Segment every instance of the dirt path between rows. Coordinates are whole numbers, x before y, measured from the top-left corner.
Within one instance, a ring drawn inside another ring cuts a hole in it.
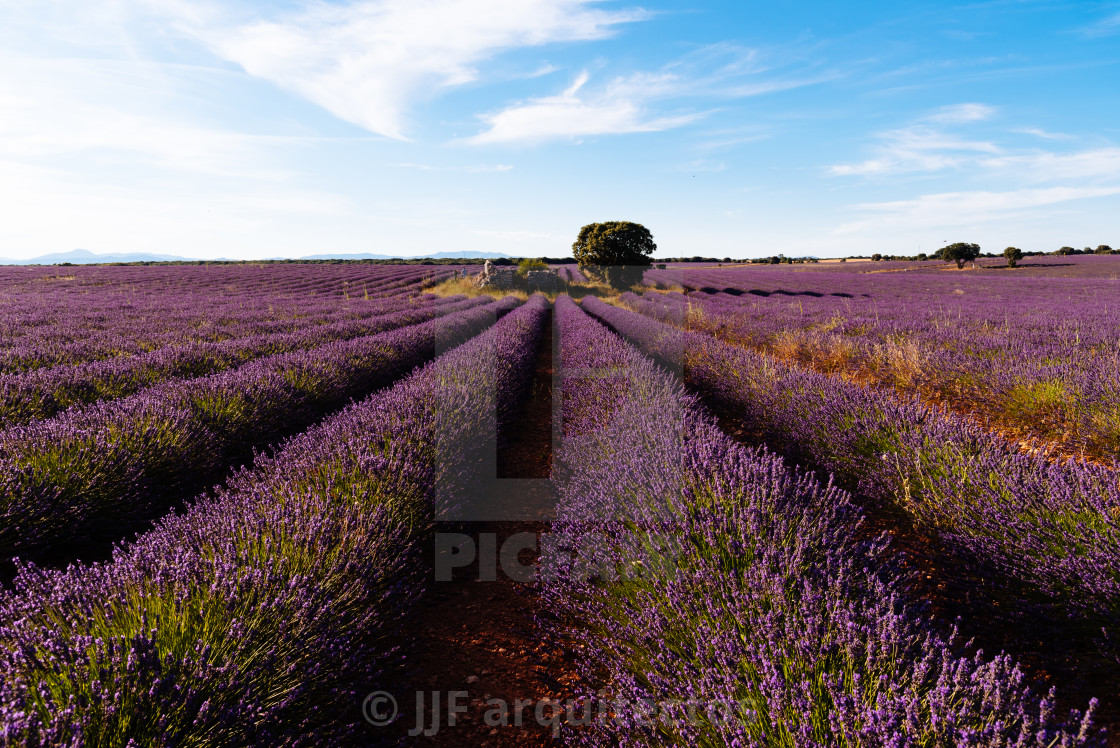
[[[543,641],[536,618],[539,604],[531,584],[510,578],[497,563],[495,581],[481,581],[478,559],[453,571],[451,581],[433,581],[416,620],[424,645],[416,664],[415,687],[422,690],[420,701],[401,705],[400,737],[404,745],[429,746],[543,747],[553,745],[550,704],[543,707],[544,725],[536,717],[537,705],[572,696],[576,670],[569,657]],[[496,490],[503,492],[502,504],[521,516],[504,521],[474,522],[441,528],[471,538],[478,557],[487,558],[486,547],[501,549],[508,539],[523,532],[537,537],[548,529],[548,518],[555,499],[551,481],[553,432],[553,324],[550,316],[538,353],[535,378],[527,404],[508,435],[507,446],[498,450]],[[463,708],[454,726],[448,725],[448,700],[450,692],[460,692],[456,703]],[[529,569],[537,557],[532,547],[519,552],[518,560]],[[500,700],[509,707],[505,720],[493,700]],[[432,692],[440,694],[438,708]],[[417,706],[424,715],[418,722]],[[526,704],[517,710],[517,699]]]

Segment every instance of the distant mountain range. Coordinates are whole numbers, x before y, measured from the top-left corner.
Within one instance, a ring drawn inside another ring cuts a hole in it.
[[[78,249],[72,251],[48,254],[26,260],[16,260],[0,258],[0,265],[49,265],[63,263],[79,264],[152,262],[195,261],[201,259],[178,256],[146,253],[120,253],[98,254],[86,250]],[[382,260],[397,259],[497,258],[506,258],[512,256],[495,252],[464,251],[462,252],[441,252],[418,256],[408,256],[364,253],[358,254],[319,254],[296,258],[310,260],[351,260],[374,259]],[[226,258],[219,258],[218,261],[231,261]],[[286,258],[268,258],[277,260]]]
[[[121,262],[141,262],[184,261],[190,258],[168,255],[144,253],[122,253],[96,254],[86,250],[78,249],[72,251],[47,254],[27,260],[15,260],[0,258],[0,264],[11,265],[47,265],[68,262],[72,264],[87,264]]]

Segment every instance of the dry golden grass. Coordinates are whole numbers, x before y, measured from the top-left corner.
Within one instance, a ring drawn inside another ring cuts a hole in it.
[[[799,361],[804,351],[803,341],[797,331],[787,330],[782,330],[773,336],[770,346],[770,350],[772,354],[780,358],[791,361]]]
[[[887,374],[886,378],[893,379],[893,383],[896,388],[905,389],[919,386],[926,381],[924,362],[927,356],[918,344],[911,340],[890,340],[884,344],[875,346],[875,356],[878,360],[877,363],[881,370]]]
[[[774,362],[800,366],[862,386],[891,388],[908,397],[915,397],[930,405],[945,408],[1018,445],[1025,452],[1042,454],[1055,459],[1085,459],[1110,466],[1120,448],[1120,405],[1109,402],[1086,403],[1078,393],[1068,391],[1060,380],[1031,383],[994,393],[976,377],[960,371],[939,371],[931,362],[933,349],[912,338],[894,337],[873,345],[858,345],[859,338],[867,332],[859,326],[843,325],[844,318],[839,316],[810,330],[785,329],[763,340],[753,338],[707,314],[697,306],[689,306],[685,319],[677,322],[678,327],[703,332],[731,344],[759,352]],[[1006,333],[1007,323],[984,326],[986,334]],[[616,305],[635,310],[618,299],[607,299]],[[946,318],[944,325],[958,324],[954,318]],[[1090,355],[1108,355],[1109,351],[1094,352]]]
[[[704,309],[690,303],[687,310],[686,325],[688,329],[693,329],[706,330],[711,329],[712,324]]]
[[[502,290],[475,285],[473,276],[449,278],[426,291],[441,297],[459,295],[474,297],[485,295],[500,298],[512,295],[526,301],[530,294],[523,290]],[[544,293],[553,303],[557,297],[565,293],[577,301],[587,296],[595,296],[609,303],[617,303],[621,294],[626,290],[630,290],[638,293],[651,290],[644,286],[635,286],[629,289],[619,290],[599,281],[590,281],[586,283],[566,283],[559,292]],[[680,288],[661,291],[666,292]]]
[[[475,285],[473,276],[466,277],[454,277],[444,281],[426,290],[426,292],[443,297],[461,295],[472,297],[487,295],[497,298],[501,298],[512,295],[524,300],[528,299],[529,294],[524,291],[512,291],[500,290],[489,287],[480,287]]]

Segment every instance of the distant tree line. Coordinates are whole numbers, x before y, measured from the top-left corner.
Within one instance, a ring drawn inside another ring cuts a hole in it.
[[[956,262],[960,268],[967,262],[980,258],[1004,257],[1012,268],[1023,257],[1054,255],[1059,256],[1089,254],[1103,255],[1112,254],[1120,254],[1120,250],[1115,250],[1108,245],[1102,244],[1095,248],[1087,247],[1080,250],[1068,246],[1064,246],[1052,252],[1036,251],[1025,251],[1015,247],[1008,247],[999,253],[981,252],[979,245],[972,243],[958,242],[941,248],[932,254],[921,252],[915,255],[894,255],[877,253],[870,255],[869,259],[873,261],[919,261],[942,260],[948,262]],[[868,259],[867,256],[852,256],[844,259]],[[758,258],[751,262],[767,262],[769,258]]]
[[[793,258],[787,257],[782,254],[774,256],[757,258],[753,258],[748,261],[752,264],[792,264],[815,263],[820,261],[814,257],[799,257]]]
[[[748,258],[734,258],[726,257],[722,258],[698,256],[684,257],[684,256],[679,257],[659,258],[660,261],[666,263],[713,263],[736,264],[758,262],[758,258],[746,259]]]
[[[529,260],[539,261],[548,265],[578,264],[574,256],[557,257],[457,258],[323,259],[214,260],[141,261],[133,262],[81,263],[87,265],[139,266],[162,265],[253,265],[296,264],[339,265],[347,264],[364,265],[423,265],[427,266],[464,265],[483,265],[488,258],[493,266],[515,266]],[[820,262],[816,257],[789,257],[779,254],[772,256],[744,258],[693,256],[658,258],[659,265],[671,263],[738,264],[802,264]],[[1099,255],[1120,254],[1120,251],[1102,243],[1095,248],[1087,246],[1081,249],[1064,246],[1052,252],[1019,250],[1011,246],[998,253],[978,252],[976,258],[1006,257],[1012,266],[1020,258],[1053,255],[1061,256],[1094,254]],[[955,261],[955,257],[944,257],[945,247],[931,254],[921,252],[914,255],[875,254],[850,256],[839,260],[856,259],[869,259],[873,261],[925,261],[936,260]],[[75,266],[74,262],[52,263],[57,266]],[[1016,250],[1019,254],[1012,260],[1007,250]],[[952,247],[967,243],[955,243]]]
[[[263,265],[286,264],[341,265],[422,265],[426,266],[461,265],[482,265],[489,259],[492,265],[512,266],[526,260],[540,261],[547,264],[576,264],[574,257],[552,257],[468,258],[440,258],[436,259],[422,258],[356,259],[279,259],[257,260],[195,260],[81,263],[81,265],[144,266],[158,265],[163,266],[181,265],[186,266],[213,265]],[[56,266],[79,266],[73,262],[52,263]]]
[[[1085,247],[1080,250],[1067,246],[1063,246],[1054,252],[1055,255],[1063,255],[1095,254],[1099,255],[1120,253],[1112,248],[1108,245],[1103,244],[1096,247],[1097,248]]]

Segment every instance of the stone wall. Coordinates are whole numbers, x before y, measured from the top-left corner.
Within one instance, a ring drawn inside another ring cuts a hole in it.
[[[562,282],[556,273],[551,270],[537,270],[529,271],[525,277],[520,276],[515,268],[501,267],[493,267],[490,263],[486,263],[482,272],[475,276],[475,284],[481,287],[489,287],[499,290],[521,290],[551,292],[559,291],[562,287]]]
[[[561,287],[561,283],[557,274],[550,270],[528,271],[525,280],[527,289],[531,291],[554,292],[559,291]]]

